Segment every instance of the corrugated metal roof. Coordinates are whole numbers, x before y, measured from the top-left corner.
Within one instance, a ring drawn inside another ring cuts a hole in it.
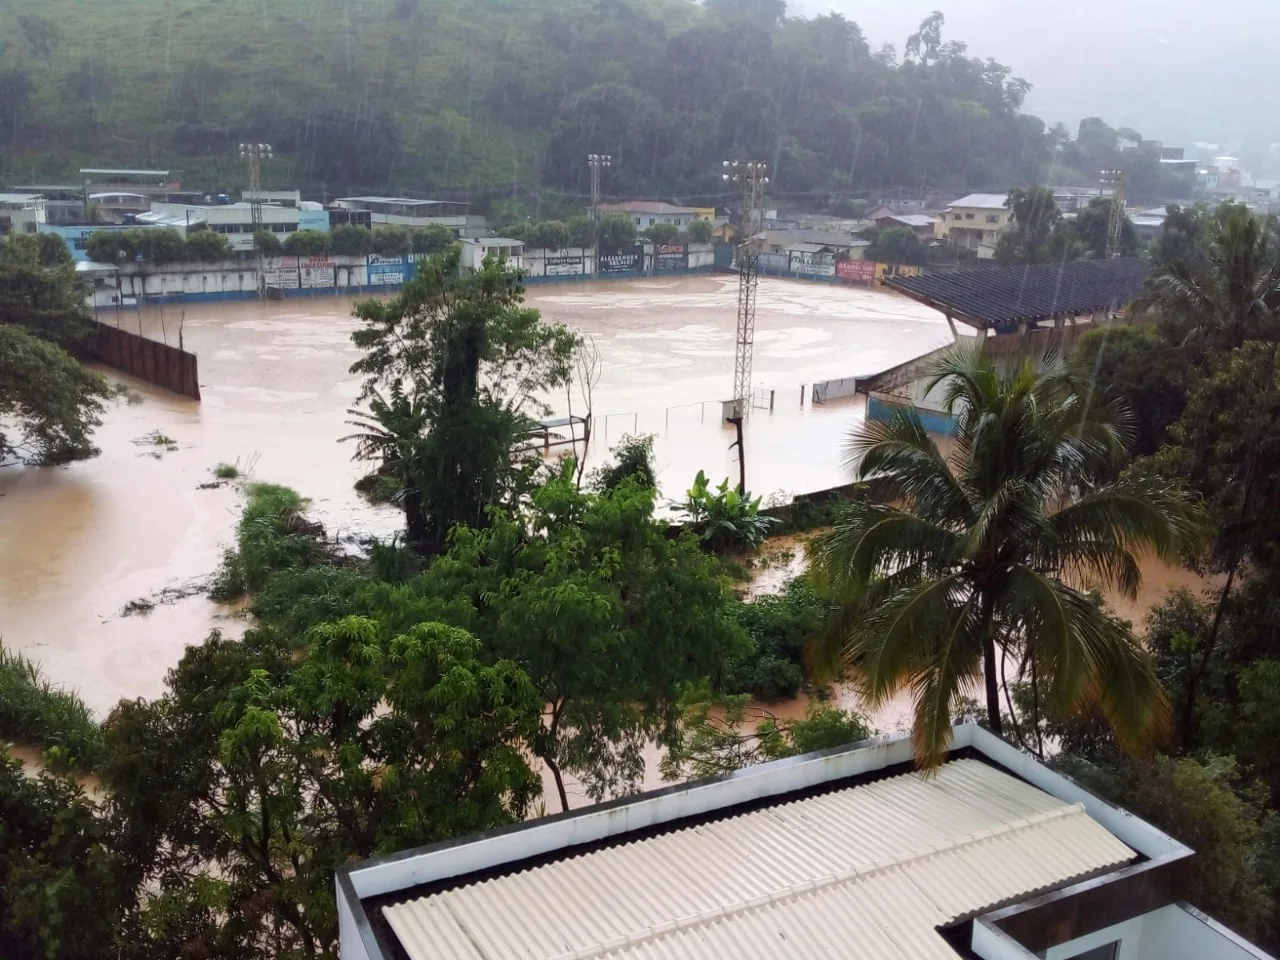
[[[1008,198],[1007,194],[997,194],[975,193],[961,198],[948,205],[948,209],[956,208],[1004,209]]]
[[[697,212],[697,208],[682,206],[660,201],[630,200],[621,202],[600,204],[599,210],[606,213],[615,212],[638,214],[673,215],[678,214],[693,214]]]
[[[599,850],[383,908],[388,921],[411,960],[585,960],[589,958],[769,958],[781,956],[858,956],[882,960],[955,959],[936,927],[1001,903],[1132,859],[1132,851],[1086,815],[1081,805],[1069,805],[980,761],[964,760],[945,764],[930,780],[911,774],[778,805]]]

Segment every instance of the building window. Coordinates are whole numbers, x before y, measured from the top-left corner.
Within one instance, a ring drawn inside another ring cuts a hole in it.
[[[992,215],[988,214],[985,221],[989,224],[997,224],[1001,221],[999,215]]]
[[[975,220],[975,214],[971,213],[967,213],[963,216],[965,220]]]
[[[957,213],[952,214],[952,221],[961,221],[963,218],[961,214]]]
[[[634,217],[634,221],[636,226],[640,226],[642,222],[640,217],[636,216],[638,217]]]

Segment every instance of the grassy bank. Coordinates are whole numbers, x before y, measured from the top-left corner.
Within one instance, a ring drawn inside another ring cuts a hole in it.
[[[18,652],[8,650],[0,645],[0,738],[41,749],[50,767],[56,770],[93,772],[102,760],[104,749],[102,731],[89,708],[74,694],[45,679],[36,664]]]

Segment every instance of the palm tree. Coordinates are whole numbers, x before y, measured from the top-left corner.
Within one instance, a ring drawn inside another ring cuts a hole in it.
[[[416,391],[412,399],[405,393],[398,379],[390,386],[390,400],[375,389],[370,391],[368,410],[350,409],[346,412],[354,418],[346,423],[358,429],[356,433],[340,438],[341,442],[356,441],[354,459],[361,461],[381,461],[380,470],[400,482],[400,490],[395,499],[405,512],[407,542],[416,546],[427,538],[427,520],[417,466],[423,450],[429,420],[422,391]]]
[[[1134,477],[1106,483],[1125,455],[1126,417],[1114,405],[1091,405],[1057,356],[1023,359],[1003,368],[980,351],[956,351],[938,360],[928,388],[938,387],[958,424],[954,453],[945,458],[913,410],[864,424],[851,439],[848,454],[858,479],[885,486],[888,502],[855,502],[814,548],[814,573],[833,601],[828,634],[815,645],[816,664],[847,667],[874,708],[906,688],[914,699],[916,760],[926,768],[940,762],[949,743],[952,711],[959,697],[985,681],[985,706],[991,730],[1001,732],[999,679],[1006,656],[1030,671],[1036,697],[1055,714],[1097,705],[1124,747],[1137,750],[1151,743],[1167,721],[1168,706],[1148,657],[1123,623],[1106,615],[1084,587],[1086,583],[1135,596],[1140,584],[1139,552],[1172,559],[1200,537],[1201,515],[1180,490],[1159,479]]]
[[[1142,306],[1155,309],[1179,324],[1192,336],[1210,340],[1215,346],[1234,350],[1248,340],[1273,339],[1280,335],[1277,325],[1277,310],[1280,306],[1280,249],[1273,219],[1257,217],[1243,204],[1223,204],[1207,222],[1208,241],[1203,257],[1190,257],[1165,263],[1151,276]]]

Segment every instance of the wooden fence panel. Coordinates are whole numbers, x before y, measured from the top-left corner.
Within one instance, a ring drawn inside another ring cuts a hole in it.
[[[169,345],[147,339],[123,329],[97,322],[93,352],[93,358],[107,366],[138,378],[157,386],[196,400],[200,399],[197,356]]]

